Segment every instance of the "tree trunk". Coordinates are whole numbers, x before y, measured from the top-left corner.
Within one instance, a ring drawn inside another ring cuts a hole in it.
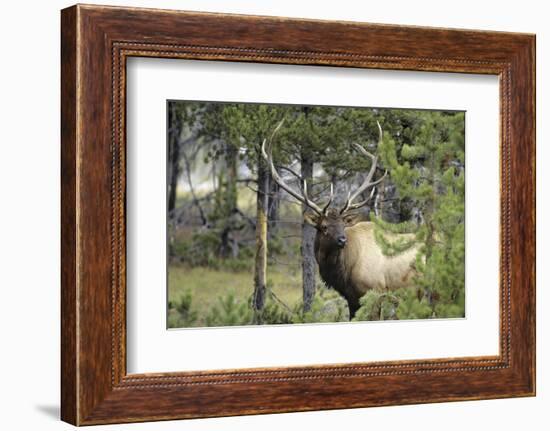
[[[316,232],[315,228],[304,222],[302,225],[302,243],[301,247],[302,263],[303,308],[304,312],[310,311],[315,296],[316,274],[316,264],[314,252],[314,244]],[[313,171],[313,159],[302,151],[301,158],[301,176],[310,184],[312,183]],[[308,207],[302,203],[302,212],[308,210]],[[312,189],[308,192],[312,195]]]
[[[227,183],[226,198],[229,212],[232,212],[237,206],[237,190],[238,168],[238,150],[232,143],[227,143],[225,152],[226,162],[226,179]]]
[[[231,241],[230,235],[233,229],[232,222],[233,218],[232,216],[235,212],[237,208],[237,181],[238,173],[237,148],[231,143],[225,142],[225,160],[226,164],[225,179],[225,186],[221,212],[220,216],[222,229],[221,239],[220,254],[222,258],[226,258],[234,253],[233,245]]]
[[[277,224],[279,220],[280,198],[279,185],[274,181],[270,181],[270,190],[268,202],[268,209],[269,235],[271,239],[276,234],[277,228]]]
[[[168,215],[175,209],[176,200],[177,184],[180,173],[179,161],[180,157],[180,153],[179,136],[180,128],[177,122],[175,109],[173,108],[170,113],[170,122],[171,132],[169,138],[169,181],[168,204]]]
[[[187,176],[187,180],[194,205],[195,205],[199,212],[199,216],[201,220],[202,225],[206,226],[208,223],[205,213],[196,194],[193,186],[191,170],[191,164],[186,154],[185,147],[181,152],[182,158],[184,163]]]
[[[254,278],[254,286],[253,307],[255,311],[259,311],[263,309],[265,303],[266,289],[267,255],[267,220],[268,204],[269,176],[264,162],[260,154],[258,160],[257,210],[256,221],[256,232],[255,236],[256,242],[255,267]]]

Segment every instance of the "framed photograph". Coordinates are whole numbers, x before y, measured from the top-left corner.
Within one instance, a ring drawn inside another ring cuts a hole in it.
[[[62,185],[62,420],[81,425],[527,396],[535,395],[535,35],[523,34],[81,5],[62,10]]]

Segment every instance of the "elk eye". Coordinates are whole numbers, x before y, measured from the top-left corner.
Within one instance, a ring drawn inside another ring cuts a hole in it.
[[[328,229],[329,228],[325,225],[321,226],[321,229],[323,233],[326,233]]]

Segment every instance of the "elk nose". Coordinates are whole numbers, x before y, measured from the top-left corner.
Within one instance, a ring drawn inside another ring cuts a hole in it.
[[[344,235],[337,237],[337,242],[340,247],[344,247],[346,243],[347,240],[345,236]]]

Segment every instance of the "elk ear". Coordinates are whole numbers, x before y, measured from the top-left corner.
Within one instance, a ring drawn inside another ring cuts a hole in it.
[[[348,226],[353,226],[363,220],[363,215],[359,213],[354,213],[356,214],[351,213],[353,214],[348,214],[344,215],[343,220],[347,227]]]
[[[305,222],[310,225],[317,228],[320,216],[318,214],[311,212],[306,212],[303,217]]]

